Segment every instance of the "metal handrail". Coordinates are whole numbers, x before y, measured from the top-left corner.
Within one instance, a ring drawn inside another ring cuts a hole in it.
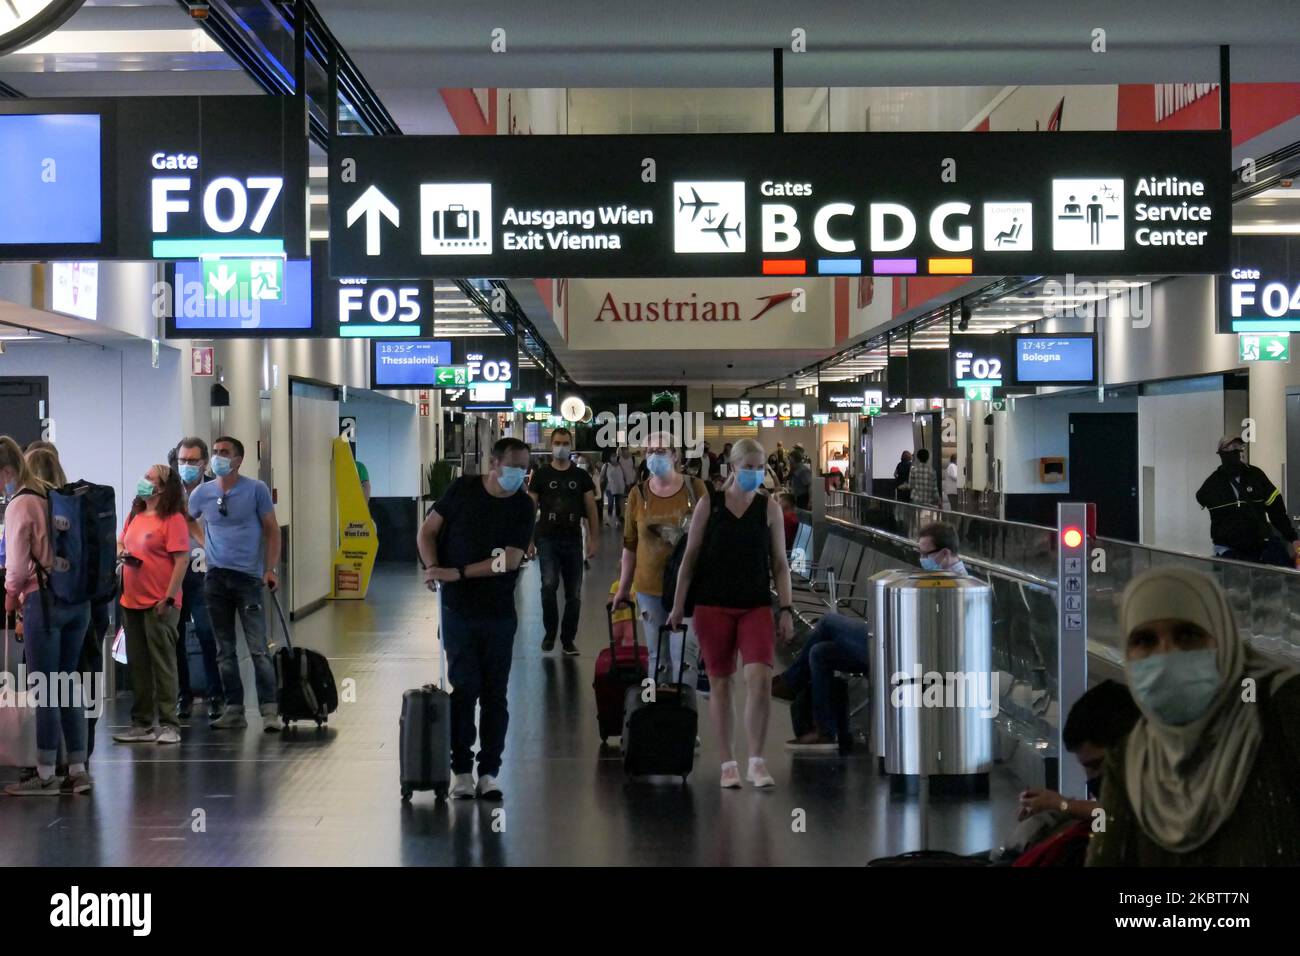
[[[1223,565],[1236,566],[1254,571],[1275,571],[1286,574],[1300,574],[1300,569],[1271,565],[1265,565],[1212,555],[1199,554],[1165,547],[1098,536],[1095,541],[1126,547],[1141,549],[1152,552],[1200,561],[1208,561]],[[838,490],[831,493],[885,503],[890,505],[934,512],[938,510],[933,507],[915,504],[848,490]],[[1047,526],[962,512],[945,512],[951,514],[960,514],[1003,525],[1017,526],[1051,534],[1055,533],[1057,529]],[[852,527],[864,527],[853,523]]]

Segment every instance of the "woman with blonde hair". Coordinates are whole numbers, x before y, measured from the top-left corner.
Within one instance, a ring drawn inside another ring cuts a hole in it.
[[[52,485],[34,472],[17,443],[10,436],[0,436],[0,479],[8,502],[5,513],[5,615],[20,614],[29,676],[42,678],[47,688],[74,686],[81,652],[90,618],[90,602],[65,603],[44,582],[55,565],[47,499]],[[11,795],[52,795],[88,792],[92,786],[86,767],[87,722],[80,700],[54,701],[45,699],[36,707],[37,773],[4,788]],[[54,773],[60,742],[67,748],[68,774],[62,782]]]
[[[793,634],[792,594],[781,507],[772,496],[761,492],[767,455],[761,443],[748,438],[736,442],[731,451],[730,473],[721,492],[712,492],[694,511],[668,624],[676,627],[693,608],[694,624],[711,687],[710,710],[722,753],[721,787],[740,788],[740,770],[733,756],[732,687],[738,652],[742,659],[745,684],[744,722],[750,754],[745,778],[757,789],[775,786],[762,754],[767,734],[776,629],[786,641]],[[771,610],[771,586],[774,581],[780,604],[775,623]]]
[[[57,453],[48,447],[41,447],[27,451],[26,458],[30,471],[50,488],[61,488],[69,483],[61,466]]]
[[[664,568],[676,544],[686,533],[692,512],[709,493],[704,481],[681,473],[678,452],[670,434],[659,432],[646,437],[646,462],[650,477],[630,488],[624,514],[624,537],[619,587],[613,599],[615,606],[628,602],[633,584],[649,654],[649,674],[656,678],[660,675],[658,637],[671,609],[662,602]],[[688,624],[684,634],[674,630],[668,641],[668,661],[664,662],[666,679],[675,681],[680,669],[685,686],[697,686],[699,649],[693,630]]]

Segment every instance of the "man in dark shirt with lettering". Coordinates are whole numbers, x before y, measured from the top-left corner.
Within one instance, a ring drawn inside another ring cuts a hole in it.
[[[502,799],[498,780],[508,723],[507,688],[517,621],[513,593],[519,569],[532,535],[535,507],[522,486],[529,461],[529,447],[518,439],[506,437],[492,447],[487,474],[462,476],[438,499],[418,534],[418,547],[429,586],[442,581],[441,630],[451,684],[451,729],[452,798],[472,798],[476,795],[472,747],[479,737],[477,796],[487,799]],[[480,726],[476,735],[475,706],[480,709]]]
[[[551,434],[552,460],[535,470],[528,491],[539,510],[535,532],[535,548],[540,562],[544,634],[542,650],[549,653],[554,647],[558,628],[564,654],[572,656],[579,653],[575,643],[581,607],[581,595],[584,561],[595,555],[599,538],[599,528],[594,483],[587,472],[574,466],[571,460],[572,436],[568,429],[558,427]],[[564,584],[565,602],[562,625],[559,613],[557,591],[561,578]],[[587,522],[587,543],[584,555],[582,524],[584,518]]]

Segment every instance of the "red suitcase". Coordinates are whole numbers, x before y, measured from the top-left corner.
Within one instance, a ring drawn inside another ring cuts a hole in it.
[[[610,646],[601,650],[596,660],[593,684],[597,703],[599,732],[603,744],[610,737],[620,738],[623,731],[625,695],[628,688],[639,685],[648,672],[648,649],[637,642],[635,618],[615,623],[613,603],[607,606]]]

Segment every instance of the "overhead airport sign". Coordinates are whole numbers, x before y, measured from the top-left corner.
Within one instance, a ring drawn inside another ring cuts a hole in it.
[[[818,387],[818,412],[822,414],[848,413],[865,414],[866,404],[866,397],[860,386],[855,388],[853,383],[837,386],[831,382]]]
[[[1095,385],[1097,381],[1096,343],[1093,334],[1025,334],[1015,336],[1015,382],[1020,385],[1043,386]]]
[[[328,275],[326,242],[312,243],[312,273],[319,316],[318,325],[323,336],[346,338],[376,338],[431,339],[434,335],[434,308],[433,283],[429,280],[371,280],[364,278],[332,278]]]
[[[720,399],[714,401],[712,418],[716,421],[740,421],[745,422],[801,419],[806,417],[808,406],[805,400],[790,401],[774,399]]]
[[[1226,270],[1231,222],[1229,138],[1221,131],[1150,133],[1097,132],[952,134],[908,133],[749,134],[505,137],[348,137],[331,150],[329,173],[332,274],[376,277],[486,275],[505,277],[674,277],[874,274],[878,275],[1131,274],[1215,273]]]
[[[949,338],[949,359],[950,385],[966,390],[968,398],[991,398],[991,388],[1000,388],[1011,378],[1010,357],[1012,340],[1009,336],[999,335],[952,334]],[[979,394],[971,395],[973,389]]]
[[[1217,279],[1218,333],[1300,332],[1300,242],[1295,237],[1275,236],[1233,236],[1231,242],[1231,269]]]
[[[0,100],[0,172],[7,201],[0,203],[0,259],[191,259],[208,256],[307,257],[306,129],[291,130],[296,108],[289,97],[223,97],[131,97],[116,99]]]
[[[1242,333],[1238,334],[1239,346],[1239,360],[1243,362],[1290,362],[1289,347],[1290,332],[1274,332],[1272,333]]]

